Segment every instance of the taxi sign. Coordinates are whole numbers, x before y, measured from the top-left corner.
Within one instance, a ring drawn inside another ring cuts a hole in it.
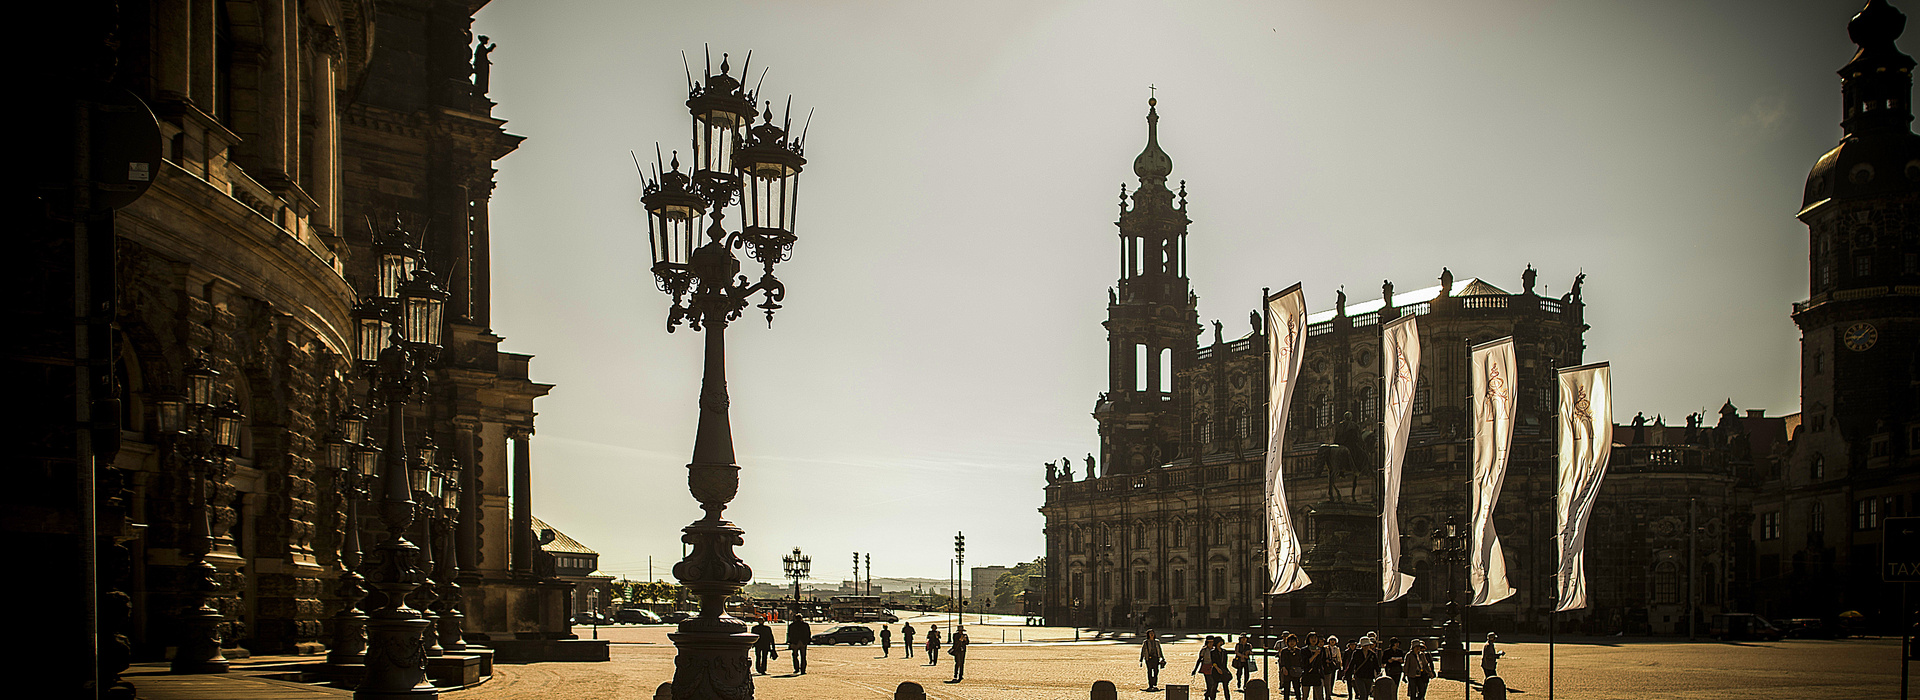
[[[1920,582],[1920,517],[1892,517],[1884,519],[1882,579],[1887,582]]]

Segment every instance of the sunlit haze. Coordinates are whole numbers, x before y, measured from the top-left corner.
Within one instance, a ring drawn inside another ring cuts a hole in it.
[[[694,433],[701,344],[696,332],[666,333],[667,297],[654,288],[632,153],[687,149],[685,53],[698,75],[704,43],[737,68],[752,49],[751,86],[767,68],[761,95],[812,113],[793,257],[777,271],[790,294],[771,328],[751,313],[729,329],[728,370],[742,487],[727,514],[747,532],[741,554],[762,581],[782,581],[779,556],[797,546],[813,555],[815,580],[847,579],[851,552],[872,553],[874,576],[943,578],[955,531],[968,534],[968,566],[1009,565],[1042,555],[1043,462],[1098,451],[1092,403],[1106,385],[1105,290],[1117,277],[1117,197],[1145,140],[1148,85],[1157,86],[1161,140],[1191,198],[1190,274],[1203,320],[1220,319],[1235,338],[1264,288],[1302,282],[1311,308],[1328,309],[1342,284],[1355,302],[1378,298],[1382,279],[1408,290],[1433,285],[1443,266],[1517,293],[1525,265],[1540,270],[1540,294],[1558,297],[1585,271],[1587,361],[1611,361],[1618,417],[1664,415],[1669,425],[1726,401],[1773,415],[1798,411],[1798,334],[1787,313],[1806,293],[1805,227],[1794,219],[1808,167],[1840,137],[1838,68],[1852,56],[1844,25],[1861,0],[1782,2],[1030,2],[654,3],[493,0],[475,26],[497,43],[491,95],[524,144],[501,162],[492,206],[494,327],[511,351],[534,354],[533,379],[558,385],[542,400],[533,450],[535,515],[602,554],[603,573],[664,578],[681,553],[678,530],[700,515],[684,479]]]

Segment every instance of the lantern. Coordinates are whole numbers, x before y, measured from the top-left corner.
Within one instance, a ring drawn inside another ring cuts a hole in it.
[[[669,170],[660,174],[658,179],[647,184],[641,200],[648,214],[650,242],[656,272],[663,264],[672,267],[683,267],[689,263],[705,208],[705,201],[693,193],[690,177],[680,172],[676,153]]]
[[[241,420],[245,417],[233,401],[228,401],[221,405],[214,414],[215,423],[214,442],[218,447],[230,449],[234,449],[240,447],[240,439],[239,434]]]
[[[392,228],[376,237],[373,248],[378,257],[376,273],[378,298],[393,299],[400,296],[400,288],[420,265],[421,252],[412,242],[413,236],[402,228],[399,214],[396,212]]]
[[[378,361],[380,353],[391,344],[392,326],[386,303],[376,299],[369,299],[356,306],[354,312],[357,328],[356,338],[357,342],[356,360],[370,364]]]
[[[366,440],[365,428],[368,420],[356,405],[348,408],[346,413],[341,419],[341,425],[344,441],[352,445],[358,445]]]
[[[186,405],[182,396],[176,393],[165,393],[154,396],[153,403],[156,409],[157,428],[162,433],[174,434],[183,433],[186,429]]]
[[[380,448],[370,445],[361,445],[353,449],[353,455],[355,471],[362,476],[371,478],[377,474]]]
[[[437,347],[441,345],[442,319],[448,294],[433,282],[431,273],[424,268],[417,268],[412,273],[413,277],[400,287],[402,302],[402,330],[405,342],[420,347]]]
[[[219,373],[207,363],[204,357],[197,354],[189,363],[185,371],[189,381],[188,401],[197,406],[212,406],[215,383]]]
[[[745,92],[741,83],[727,74],[731,68],[724,53],[719,75],[706,75],[704,85],[695,89],[686,104],[693,118],[694,171],[704,185],[710,181],[724,186],[733,179],[733,158],[741,130],[751,123],[756,111],[750,93]]]
[[[424,467],[429,467],[435,464],[435,459],[438,453],[438,449],[430,436],[423,436],[416,446],[416,453],[417,463]]]
[[[418,493],[426,493],[429,487],[430,475],[433,470],[423,464],[415,467],[409,470],[409,484],[411,489]]]
[[[326,453],[326,465],[331,469],[344,472],[351,467],[351,453],[352,445],[346,440],[344,430],[329,438],[325,445]]]
[[[797,179],[805,163],[800,142],[789,134],[790,120],[784,126],[771,124],[770,106],[762,125],[752,128],[745,143],[737,153],[735,163],[743,179],[742,216],[744,221],[742,233],[750,239],[766,239],[769,244],[784,244],[780,261],[785,259],[785,247],[791,245],[797,200]]]

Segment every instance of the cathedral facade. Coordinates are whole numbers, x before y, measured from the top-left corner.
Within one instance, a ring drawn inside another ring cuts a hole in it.
[[[1536,294],[1536,272],[1528,268],[1517,293],[1442,269],[1437,284],[1399,293],[1386,282],[1378,299],[1353,303],[1337,292],[1332,307],[1309,316],[1307,347],[1287,429],[1286,485],[1316,585],[1275,601],[1274,617],[1308,626],[1315,620],[1365,617],[1368,625],[1411,626],[1445,600],[1446,572],[1428,557],[1432,534],[1449,515],[1466,520],[1470,451],[1469,347],[1511,335],[1517,342],[1521,400],[1508,480],[1496,518],[1519,594],[1494,614],[1504,627],[1534,618],[1548,592],[1552,517],[1542,497],[1550,493],[1554,369],[1582,364],[1584,324],[1579,284],[1559,298]],[[1051,467],[1045,505],[1048,572],[1042,610],[1055,624],[1235,627],[1267,614],[1263,500],[1266,435],[1267,342],[1256,310],[1245,333],[1229,339],[1222,323],[1200,326],[1186,268],[1189,223],[1184,182],[1177,192],[1166,185],[1173,163],[1157,142],[1157,106],[1150,106],[1148,144],[1133,165],[1140,186],[1124,199],[1119,220],[1120,279],[1109,293],[1109,385],[1093,406],[1102,449],[1077,480],[1070,464]],[[1414,594],[1388,606],[1369,605],[1379,597],[1377,467],[1342,470],[1329,450],[1345,448],[1360,465],[1380,464],[1381,324],[1406,315],[1418,315],[1424,352],[1401,503],[1404,567],[1419,578]],[[1464,591],[1464,571],[1453,583]]]

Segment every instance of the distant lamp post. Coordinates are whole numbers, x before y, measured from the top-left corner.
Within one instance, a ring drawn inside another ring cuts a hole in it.
[[[356,699],[431,698],[439,694],[427,680],[424,636],[430,623],[408,600],[424,578],[421,549],[406,536],[415,516],[415,482],[408,463],[418,455],[406,447],[406,407],[410,398],[424,383],[425,366],[439,350],[445,295],[422,263],[422,256],[396,218],[394,227],[376,238],[378,296],[362,304],[359,358],[371,372],[376,397],[386,404],[387,434],[378,481],[381,494],[379,515],[388,532],[368,558],[368,583],[377,593],[378,607],[369,611],[365,678],[355,692]],[[385,338],[368,330],[387,330]]]
[[[793,580],[793,596],[794,600],[793,611],[796,619],[801,618],[800,591],[800,581],[810,575],[811,557],[802,553],[800,547],[795,547],[790,554],[782,557],[784,575]]]
[[[802,137],[792,135],[790,118],[777,125],[755,108],[756,94],[732,76],[725,54],[717,74],[708,69],[701,83],[692,86],[686,105],[693,119],[692,172],[681,174],[677,151],[671,163],[662,163],[645,185],[641,201],[647,213],[652,268],[659,288],[672,297],[666,328],[671,332],[682,323],[705,332],[705,357],[698,426],[689,471],[689,488],[706,515],[683,529],[683,541],[693,546],[672,572],[699,600],[699,616],[682,622],[671,638],[677,647],[674,698],[751,698],[753,691],[748,652],[755,638],[745,623],[728,614],[724,603],[751,579],[751,570],[732,550],[743,542],[743,531],[722,516],[738,490],[739,475],[730,431],[725,374],[724,330],[740,315],[756,292],[769,324],[786,291],[772,269],[791,254],[798,177],[804,165]],[[758,280],[749,285],[732,250],[741,249],[763,268]],[[740,205],[741,230],[730,233],[723,225],[725,207]],[[702,214],[709,219],[704,231],[699,228]]]
[[[170,669],[174,674],[227,673],[231,664],[221,653],[220,627],[225,617],[211,605],[211,595],[220,589],[216,568],[205,558],[212,552],[210,480],[223,474],[226,461],[239,446],[239,424],[243,416],[231,401],[217,407],[213,403],[218,372],[196,353],[185,370],[189,388],[185,397],[165,396],[157,400],[160,432],[167,435],[188,467],[189,531],[181,547],[186,556],[191,588],[181,621],[181,635]]]
[[[334,640],[329,649],[328,662],[337,666],[364,663],[366,614],[361,608],[365,595],[364,579],[358,571],[362,562],[359,503],[365,496],[366,480],[373,476],[377,468],[378,450],[365,443],[366,417],[353,407],[340,419],[341,429],[327,445],[328,462],[338,481],[340,495],[347,505],[340,559],[342,567],[337,595],[341,598],[341,608],[336,614]]]
[[[1459,565],[1467,560],[1468,550],[1465,530],[1460,525],[1456,516],[1449,515],[1443,526],[1433,533],[1433,556],[1436,562],[1446,567],[1447,592],[1444,607],[1445,619],[1440,628],[1442,638],[1438,652],[1441,664],[1438,675],[1443,678],[1465,681],[1469,676],[1463,632],[1460,620],[1461,609],[1456,600],[1455,572]]]
[[[415,467],[409,472],[414,499],[420,509],[420,516],[416,520],[420,552],[420,585],[413,591],[411,604],[428,623],[422,631],[422,641],[426,656],[443,656],[445,649],[439,642],[439,616],[434,607],[438,597],[436,588],[441,581],[437,567],[445,552],[435,552],[436,527],[442,502],[443,477],[437,466],[438,447],[429,436],[422,436],[415,448]]]
[[[437,640],[444,650],[452,652],[464,651],[467,647],[464,641],[464,606],[463,591],[456,581],[459,564],[456,531],[461,501],[460,476],[462,469],[457,459],[449,455],[442,459],[442,491],[438,511],[439,538],[438,543],[440,555],[435,560],[435,579],[438,583],[437,594],[434,610],[437,616]]]

